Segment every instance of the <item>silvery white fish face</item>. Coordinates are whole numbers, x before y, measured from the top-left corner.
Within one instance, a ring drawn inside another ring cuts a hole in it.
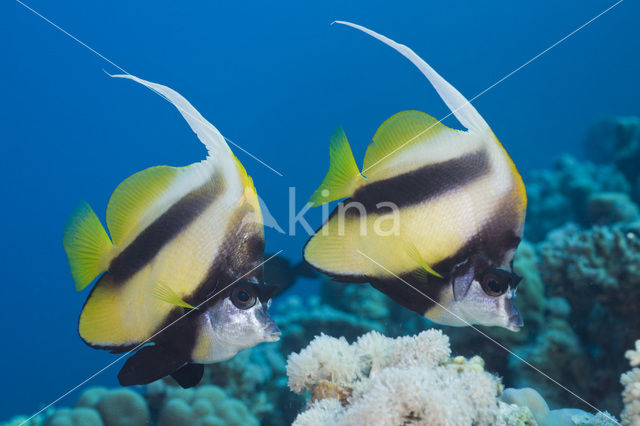
[[[523,322],[514,300],[520,277],[508,270],[494,267],[487,268],[481,272],[476,271],[473,266],[468,266],[465,272],[454,277],[452,285],[453,293],[452,307],[455,313],[471,324],[476,324],[488,326],[500,326],[517,332],[523,326]]]
[[[230,358],[241,350],[250,348],[264,342],[277,342],[281,333],[273,319],[267,311],[270,304],[270,300],[262,302],[259,296],[258,285],[250,283],[239,283],[232,288],[228,297],[220,300],[206,312],[211,326],[212,340],[211,345],[215,355],[211,358],[217,361]]]

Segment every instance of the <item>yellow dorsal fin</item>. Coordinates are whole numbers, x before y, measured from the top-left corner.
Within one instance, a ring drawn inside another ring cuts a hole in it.
[[[107,209],[106,216],[107,225],[114,243],[117,247],[128,235],[137,228],[145,212],[152,203],[163,194],[177,176],[179,168],[165,166],[159,166],[146,169],[131,176],[120,183],[111,196]]]
[[[160,282],[155,285],[153,289],[152,294],[155,298],[176,306],[181,307],[192,309],[196,309],[195,307],[186,302],[175,293],[170,287]]]
[[[420,276],[426,279],[429,275],[433,275],[437,277],[442,278],[443,277],[430,267],[425,261],[414,244],[406,240],[403,240],[403,244],[406,252],[409,257],[419,266],[421,271]]]
[[[86,202],[82,202],[68,219],[63,236],[63,245],[66,252],[77,291],[82,290],[101,273],[107,269],[112,256],[112,244],[103,226],[95,213]]]
[[[363,173],[367,176],[370,174],[373,168],[382,166],[386,160],[392,158],[404,149],[416,144],[425,142],[444,131],[455,131],[438,122],[435,118],[425,113],[418,111],[406,111],[395,114],[385,121],[377,130],[372,142],[367,149],[364,160]]]
[[[314,206],[318,206],[328,202],[347,197],[353,194],[359,183],[364,180],[357,166],[347,138],[343,129],[340,126],[334,133],[331,139],[330,146],[330,162],[329,169],[321,185],[312,195],[308,201]]]
[[[252,179],[248,174],[246,170],[242,164],[234,154],[233,156],[234,160],[243,185],[243,195],[245,200],[260,214],[261,209],[259,203],[256,189]]]

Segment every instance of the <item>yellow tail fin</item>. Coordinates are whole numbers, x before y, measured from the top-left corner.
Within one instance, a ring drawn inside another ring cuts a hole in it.
[[[328,172],[319,188],[313,193],[309,201],[313,206],[318,206],[339,199],[351,196],[356,189],[359,183],[363,178],[357,166],[350,146],[342,127],[339,127],[332,136],[330,146],[330,164]]]
[[[90,284],[98,275],[106,270],[111,259],[113,246],[104,228],[95,213],[86,202],[82,202],[68,219],[63,236],[63,245],[68,257],[72,275],[76,286],[76,290],[80,291]]]

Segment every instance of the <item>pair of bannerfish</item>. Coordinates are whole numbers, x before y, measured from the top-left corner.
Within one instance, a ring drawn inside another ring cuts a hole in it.
[[[88,345],[118,353],[136,351],[125,363],[118,376],[121,385],[144,384],[170,375],[183,387],[195,386],[203,375],[203,365],[228,359],[247,347],[279,340],[280,330],[267,312],[274,288],[263,280],[264,235],[261,210],[253,182],[216,128],[200,115],[185,98],[170,88],[128,75],[119,75],[142,84],[169,100],[179,111],[209,151],[206,160],[184,167],[154,166],[125,179],[112,194],[105,214],[109,235],[91,208],[85,202],[70,216],[63,239],[77,290],[82,290],[98,277],[79,318],[79,334]],[[507,153],[473,105],[410,49],[359,25],[341,22],[371,35],[401,53],[420,69],[467,131],[453,130],[421,111],[403,111],[382,123],[366,152],[361,174],[342,128],[331,137],[329,172],[309,202],[318,205],[345,198],[304,248],[304,259],[313,267],[339,281],[369,283],[401,305],[440,324],[460,326],[475,324],[500,326],[517,331],[523,324],[513,300],[519,279],[512,271],[513,256],[522,236],[526,204],[524,183]],[[380,229],[385,221],[395,229]]]

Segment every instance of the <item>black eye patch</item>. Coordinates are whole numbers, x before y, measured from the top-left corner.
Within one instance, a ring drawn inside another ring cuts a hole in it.
[[[278,286],[271,284],[265,283],[259,286],[258,294],[259,298],[262,303],[266,303],[268,300],[272,299],[277,292],[278,288]]]
[[[490,296],[495,297],[503,295],[510,288],[515,289],[522,278],[512,272],[497,268],[490,268],[484,271],[479,281],[485,293]]]

